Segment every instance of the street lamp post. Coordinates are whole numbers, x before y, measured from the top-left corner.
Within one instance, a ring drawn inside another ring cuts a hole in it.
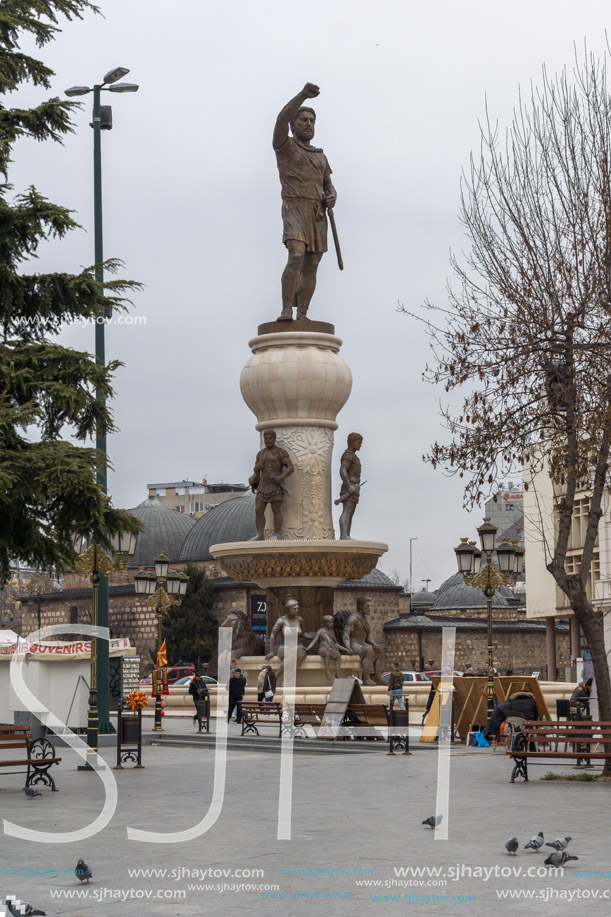
[[[161,616],[166,609],[173,605],[180,605],[186,592],[189,578],[185,573],[169,570],[170,559],[162,551],[154,560],[155,572],[142,570],[137,573],[134,578],[137,595],[147,595],[146,604],[155,608],[157,621],[157,653],[155,675],[155,717],[153,731],[159,732],[163,731],[162,722],[162,665],[160,665],[159,652],[161,648]]]
[[[410,591],[410,595],[414,594],[413,580],[412,573],[412,543],[416,540],[418,540],[418,535],[409,539],[409,563]]]
[[[467,538],[462,538],[459,546],[455,548],[459,572],[463,575],[464,582],[481,590],[487,599],[488,680],[486,689],[488,717],[494,712],[494,675],[493,652],[492,603],[494,594],[501,586],[515,583],[522,572],[524,560],[524,549],[519,547],[517,542],[504,541],[495,548],[497,527],[491,523],[489,518],[485,518],[483,524],[477,528],[481,544],[481,550],[477,548],[475,542],[469,542]],[[492,556],[496,549],[498,570],[492,565]]]
[[[139,88],[137,84],[117,82],[129,73],[128,68],[118,67],[106,74],[101,83],[93,86],[74,86],[64,91],[67,96],[74,97],[93,93],[93,112],[92,125],[94,134],[93,153],[94,177],[94,231],[95,279],[102,285],[104,279],[103,262],[102,183],[101,158],[101,131],[112,127],[111,116],[102,121],[101,91],[136,92]],[[99,625],[107,627],[109,619],[109,586],[107,574],[100,570],[97,586]],[[105,365],[105,319],[111,311],[103,307],[96,316],[95,335],[95,358],[98,365]],[[97,474],[97,482],[103,494],[107,495],[107,446],[105,433],[96,430],[96,447],[102,457]],[[110,722],[107,692],[104,691],[99,699],[99,732],[103,734],[114,733],[114,728]],[[98,674],[101,684],[107,684],[109,679],[108,642],[103,641],[98,654]],[[98,387],[95,398],[104,405],[106,400],[103,390]]]
[[[112,569],[127,570],[128,558],[135,552],[136,536],[128,533],[120,533],[111,537],[111,545],[115,557],[111,557],[100,545],[94,542],[86,548],[86,541],[79,536],[75,536],[75,550],[81,555],[78,567],[79,572],[90,577],[92,585],[92,610],[91,623],[93,630],[91,638],[90,665],[90,686],[87,731],[87,742],[88,750],[86,763],[78,766],[78,770],[93,770],[98,752],[98,737],[100,733],[100,716],[101,700],[105,699],[105,708],[108,709],[108,679],[104,680],[100,677],[100,647],[106,647],[106,656],[108,660],[108,641],[103,639],[100,646],[97,635],[98,626],[104,626],[100,620],[99,607],[99,590],[102,577],[107,581]],[[101,696],[98,688],[99,684],[102,688]]]

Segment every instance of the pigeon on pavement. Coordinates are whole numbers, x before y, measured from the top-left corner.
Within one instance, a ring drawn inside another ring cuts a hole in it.
[[[517,837],[512,837],[506,841],[505,846],[509,854],[515,854],[519,847],[519,843]]]
[[[538,851],[544,842],[544,834],[540,831],[537,835],[533,836],[529,842],[525,845],[524,849],[532,849]]]
[[[549,846],[553,848],[557,851],[565,850],[569,843],[573,839],[569,836],[564,837],[555,839],[553,842],[546,843],[546,846]]]
[[[89,883],[89,879],[93,877],[93,875],[90,867],[85,863],[83,859],[79,859],[79,860],[75,869],[75,875],[81,882],[85,882]]]
[[[32,799],[36,797],[40,797],[42,794],[36,790],[28,786],[24,788],[25,795],[28,799]]]
[[[571,860],[578,860],[578,857],[570,855],[563,850],[558,852],[554,852],[549,855],[544,862],[545,865],[549,865],[557,867],[563,866],[567,862]]]
[[[25,902],[21,902],[15,895],[8,895],[5,902],[7,906],[9,914],[13,915],[13,917],[36,917],[36,915],[40,915],[40,917],[45,917],[46,912],[36,909],[31,905]]]
[[[442,820],[442,815],[436,815],[430,817],[427,819],[423,820],[422,825],[427,825],[434,828],[440,824]]]

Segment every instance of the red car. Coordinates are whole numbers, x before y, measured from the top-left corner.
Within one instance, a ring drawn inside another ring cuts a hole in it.
[[[168,685],[174,684],[178,680],[187,676],[192,676],[195,674],[195,670],[194,666],[184,665],[178,666],[167,666],[167,673],[168,677],[167,681]],[[140,680],[140,685],[143,686],[152,684],[152,675],[149,675]]]

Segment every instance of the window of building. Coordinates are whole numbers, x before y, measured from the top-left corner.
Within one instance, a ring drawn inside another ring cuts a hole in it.
[[[184,513],[185,511],[185,506],[183,505],[177,505],[179,506],[175,506],[174,509],[175,511]]]
[[[190,513],[200,512],[204,512],[205,508],[204,502],[190,502]]]

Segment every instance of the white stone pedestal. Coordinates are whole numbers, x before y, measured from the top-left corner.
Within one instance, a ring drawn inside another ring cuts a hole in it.
[[[260,334],[249,342],[253,354],[242,371],[240,382],[243,399],[259,420],[255,428],[262,433],[271,428],[276,432],[277,444],[287,451],[296,470],[284,483],[290,494],[283,501],[282,539],[334,539],[331,491],[333,434],[337,427],[336,416],[348,399],[352,385],[352,376],[349,366],[339,353],[342,341],[334,334],[303,330]]]

